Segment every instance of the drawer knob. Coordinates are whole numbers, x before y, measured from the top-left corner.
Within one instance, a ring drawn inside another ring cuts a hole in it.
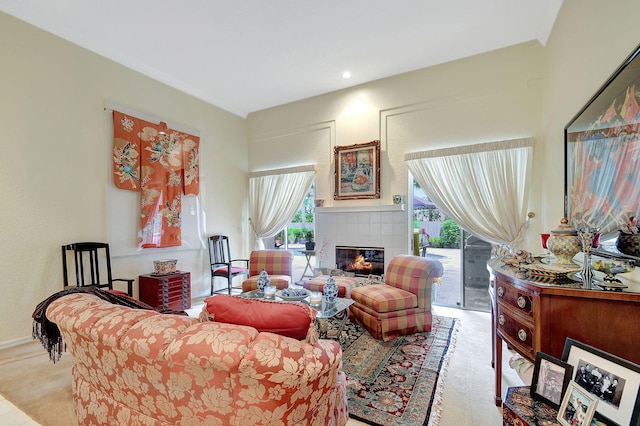
[[[520,308],[523,309],[526,307],[526,300],[523,296],[519,296],[517,300],[517,303]]]
[[[504,325],[505,323],[505,319],[504,315],[500,314],[502,315],[499,315],[499,323],[500,325]]]
[[[525,330],[521,329],[518,332],[518,336],[521,341],[525,342],[527,339],[527,334]]]
[[[505,291],[503,287],[501,286],[500,288],[499,286],[497,292],[499,297],[503,297]]]

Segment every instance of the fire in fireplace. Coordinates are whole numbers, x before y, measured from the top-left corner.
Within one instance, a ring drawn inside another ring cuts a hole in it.
[[[384,275],[384,248],[378,247],[363,247],[341,246],[336,246],[336,267],[346,272],[352,272],[359,276],[380,275]]]

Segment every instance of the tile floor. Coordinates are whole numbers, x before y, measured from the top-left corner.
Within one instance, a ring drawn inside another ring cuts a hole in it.
[[[0,425],[23,426],[38,426],[39,424],[33,420],[21,411],[10,402],[0,395]]]

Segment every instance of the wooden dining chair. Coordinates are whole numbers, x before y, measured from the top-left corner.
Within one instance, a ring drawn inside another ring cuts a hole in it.
[[[75,285],[79,287],[90,286],[101,288],[105,288],[109,291],[116,292],[124,294],[126,292],[120,290],[114,289],[114,282],[123,282],[127,283],[126,295],[133,296],[133,283],[134,279],[112,278],[110,254],[108,243],[96,242],[79,242],[62,246],[63,286],[65,288],[73,285],[73,272],[75,272]],[[73,252],[73,259],[68,259],[67,254]],[[73,264],[73,270],[70,271],[69,264]]]
[[[249,276],[249,259],[231,259],[228,236],[220,235],[214,235],[208,238],[210,263],[211,267],[211,294],[222,290],[214,291],[214,281],[215,277],[222,277],[227,279],[228,287],[228,294],[231,294],[232,288],[232,279],[237,276],[244,275]],[[243,266],[234,265],[234,263],[244,263]]]

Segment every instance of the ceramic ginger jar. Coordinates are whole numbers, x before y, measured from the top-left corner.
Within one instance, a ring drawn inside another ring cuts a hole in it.
[[[338,287],[332,275],[330,275],[326,283],[323,288],[323,294],[327,303],[334,303],[336,298],[338,294]]]
[[[264,293],[265,288],[270,285],[270,279],[265,269],[263,269],[260,273],[260,274],[257,280],[257,284],[259,291]]]
[[[576,254],[582,251],[582,245],[577,230],[570,226],[567,219],[563,218],[558,228],[555,230],[550,231],[550,235],[547,244],[548,249],[556,258],[556,264],[565,265],[574,265],[573,258]]]

